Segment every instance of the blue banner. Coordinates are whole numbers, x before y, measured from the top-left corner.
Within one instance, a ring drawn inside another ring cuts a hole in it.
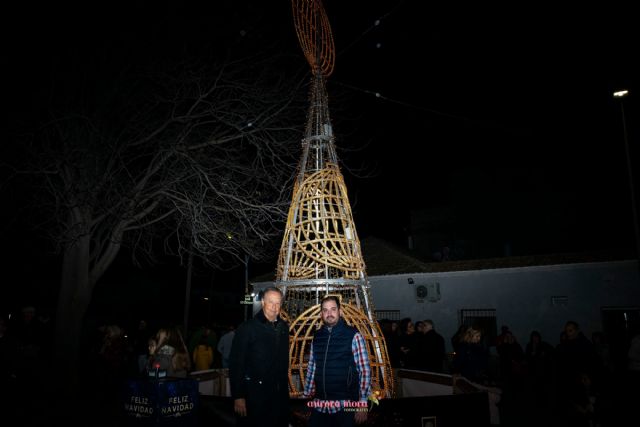
[[[191,379],[176,379],[171,378],[160,380],[127,381],[122,399],[124,415],[128,426],[197,426],[197,420],[199,400],[198,381]]]

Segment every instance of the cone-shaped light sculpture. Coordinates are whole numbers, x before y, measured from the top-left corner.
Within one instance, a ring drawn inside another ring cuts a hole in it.
[[[358,329],[365,339],[371,364],[373,389],[391,398],[394,391],[394,383],[385,342],[374,316],[365,266],[345,185],[338,163],[328,105],[328,99],[325,82],[333,70],[335,53],[331,30],[326,14],[319,0],[292,0],[295,26],[300,44],[312,70],[310,103],[298,172],[278,261],[276,285],[285,293],[284,311],[291,322],[290,379],[290,392],[294,397],[302,394],[310,346],[315,331],[321,324],[319,302],[327,294],[340,295],[344,320]]]

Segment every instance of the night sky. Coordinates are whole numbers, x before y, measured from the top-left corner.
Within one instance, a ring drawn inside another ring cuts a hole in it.
[[[625,156],[620,104],[610,96],[615,89],[626,88],[632,92],[624,101],[631,155],[638,189],[638,80],[637,53],[638,27],[628,6],[619,9],[580,5],[570,9],[537,5],[445,5],[419,1],[360,1],[330,0],[324,3],[332,26],[337,53],[335,72],[327,82],[337,143],[360,237],[377,236],[399,244],[405,242],[411,210],[455,207],[461,219],[460,227],[481,238],[512,242],[515,254],[610,250],[622,248],[633,256],[634,246],[629,185]],[[1,156],[10,156],[18,135],[41,121],[47,110],[64,103],[64,92],[82,87],[89,94],[124,70],[131,76],[149,64],[200,55],[223,55],[242,37],[292,54],[290,68],[303,70],[306,66],[293,29],[290,3],[285,0],[233,0],[201,2],[95,2],[74,5],[12,6],[2,26],[6,106],[10,107]],[[47,265],[48,275],[60,272],[54,261],[47,264],[46,246],[31,236],[28,224],[21,223],[21,201],[6,201],[3,210],[4,272],[34,285],[43,279],[31,274],[34,265]],[[5,195],[16,190],[3,186]]]
[[[357,181],[357,215],[379,217],[360,230],[381,235],[383,228],[406,222],[408,209],[453,206],[475,217],[474,227],[491,229],[512,242],[517,254],[601,249],[632,244],[631,208],[620,109],[610,94],[618,87],[634,88],[639,68],[633,64],[633,52],[637,52],[638,28],[631,25],[629,11],[593,9],[487,9],[485,5],[463,10],[438,8],[423,2],[398,2],[396,9],[381,4],[368,22],[389,13],[381,22],[338,57],[333,87],[357,87],[382,94],[386,100],[361,91],[362,109],[371,121],[353,138],[372,143],[367,158],[377,160],[380,174],[376,179]],[[633,96],[624,100],[632,155],[637,166],[637,105]],[[337,18],[336,40],[343,33],[358,33],[344,29],[345,21]]]

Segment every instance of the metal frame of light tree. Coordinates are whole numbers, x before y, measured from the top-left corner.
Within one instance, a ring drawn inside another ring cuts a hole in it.
[[[291,324],[292,343],[290,353],[290,391],[293,396],[301,395],[304,384],[304,376],[313,333],[321,326],[319,302],[327,293],[340,296],[343,316],[346,322],[357,328],[366,340],[371,363],[373,387],[391,397],[394,392],[393,377],[384,338],[374,317],[366,271],[344,180],[339,168],[329,113],[325,79],[334,71],[335,50],[328,18],[319,0],[292,0],[294,22],[299,41],[313,74],[310,95],[310,105],[303,142],[303,149],[278,262],[276,285],[285,293],[284,311],[294,320]]]

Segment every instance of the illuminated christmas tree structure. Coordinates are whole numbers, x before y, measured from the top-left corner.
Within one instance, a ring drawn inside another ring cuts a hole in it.
[[[290,357],[290,391],[292,396],[301,396],[311,344],[316,329],[321,326],[319,301],[327,294],[340,296],[343,319],[357,329],[365,339],[371,364],[373,391],[379,390],[382,396],[392,397],[394,393],[394,383],[384,338],[374,316],[366,269],[348,198],[346,186],[338,164],[328,106],[326,80],[333,71],[335,52],[331,29],[324,9],[319,0],[292,0],[293,14],[298,39],[312,70],[310,103],[298,172],[278,261],[276,285],[286,294],[283,310],[290,321],[291,344]]]

